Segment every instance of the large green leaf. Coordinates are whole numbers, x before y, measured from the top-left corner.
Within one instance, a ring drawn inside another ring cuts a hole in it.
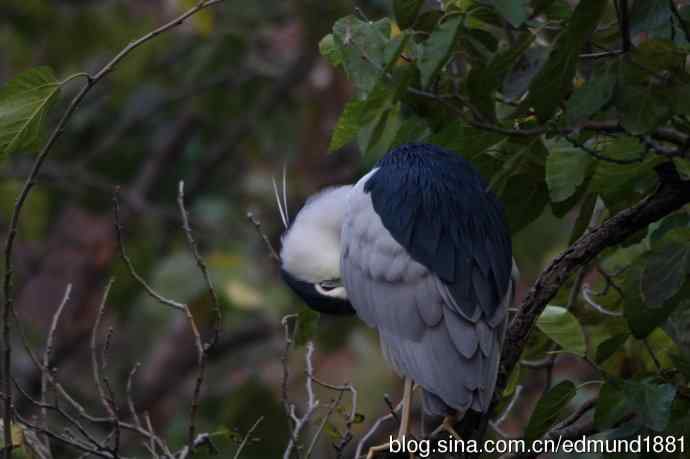
[[[511,233],[516,233],[538,218],[543,212],[548,202],[548,192],[546,184],[543,180],[535,179],[534,175],[522,173],[509,176],[500,196],[506,207],[506,217],[510,227]]]
[[[644,134],[654,129],[671,116],[671,108],[665,104],[663,98],[647,87],[629,84],[631,85],[621,85],[616,92],[616,105],[620,113],[621,119],[621,123],[626,130],[634,135]]]
[[[524,108],[533,107],[540,120],[548,120],[558,108],[564,96],[570,92],[580,51],[596,27],[607,3],[600,0],[581,0],[574,11],[566,29],[557,40],[546,62],[541,70],[532,80],[530,84],[528,97],[520,107]]]
[[[583,86],[575,90],[573,94],[568,100],[566,106],[566,122],[571,125],[588,118],[594,114],[607,104],[613,96],[616,83],[616,79],[614,75],[607,73],[602,75],[595,75]]]
[[[423,3],[423,0],[394,0],[393,7],[395,17],[398,24],[401,29],[405,29],[412,26]]]
[[[690,272],[690,243],[672,242],[652,250],[647,258],[647,262],[642,273],[641,281],[642,295],[645,302],[651,307],[660,307],[677,293],[688,279]]]
[[[548,305],[544,310],[537,320],[537,327],[545,334],[555,342],[565,351],[581,356],[585,355],[586,351],[586,344],[584,334],[580,324],[576,317],[565,308],[558,306]]]
[[[37,67],[20,74],[0,89],[0,156],[20,150],[33,149],[41,139],[44,120],[51,104],[55,99],[60,89],[60,85],[51,69],[47,67]]]
[[[339,149],[346,145],[354,139],[361,128],[361,124],[366,108],[366,101],[362,100],[352,99],[345,106],[337,122],[333,132],[329,146],[329,151],[334,151]]]
[[[334,151],[339,149],[354,140],[363,128],[380,118],[382,114],[392,105],[396,97],[396,92],[394,87],[389,84],[380,83],[363,99],[351,99],[345,106],[337,122],[333,132],[329,146],[329,151]]]
[[[624,299],[624,315],[633,334],[636,338],[641,339],[645,338],[656,328],[665,322],[677,305],[674,297],[661,307],[649,307],[644,301],[641,291],[641,281],[642,273],[647,261],[647,253],[638,258],[626,271],[623,285]]]
[[[644,155],[645,148],[637,138],[623,137],[610,142],[597,150],[603,157],[621,161],[631,161],[630,163],[622,164],[605,160],[598,160],[591,182],[591,190],[598,192],[605,196],[627,193],[637,188],[646,179],[656,180],[654,168],[661,161],[656,155]]]
[[[477,129],[467,125],[460,121],[453,121],[445,126],[431,137],[431,142],[457,152],[467,159],[471,159],[478,154],[506,139],[504,135],[485,130]]]
[[[462,16],[454,15],[447,19],[433,30],[430,37],[422,44],[417,62],[417,65],[420,71],[421,82],[423,87],[428,87],[432,79],[447,61],[453,50],[460,26],[462,22]]]
[[[505,19],[514,27],[517,28],[521,26],[529,17],[530,12],[529,9],[529,0],[493,0],[494,7],[501,15]]]
[[[490,119],[496,119],[495,108],[495,93],[500,87],[508,71],[515,65],[518,60],[534,41],[535,35],[529,33],[525,33],[516,45],[494,55],[487,65],[477,65],[473,67],[468,76],[465,84],[467,93],[472,103],[483,113]]]
[[[592,160],[590,155],[578,148],[563,145],[552,148],[546,162],[546,182],[548,186],[551,199],[554,202],[560,202],[564,201],[572,196],[580,185],[583,183]]]
[[[400,43],[391,41],[390,36],[391,25],[389,19],[385,18],[375,22],[363,21],[353,16],[347,16],[338,20],[333,27],[333,35],[335,43],[341,51],[344,68],[348,76],[360,94],[366,94],[373,89],[384,74],[387,66],[387,59],[390,59],[391,47],[399,49]]]
[[[319,48],[320,54],[326,58],[332,65],[337,66],[341,65],[343,61],[343,57],[342,53],[340,49],[335,42],[333,34],[327,34],[319,43]]]
[[[595,361],[600,364],[604,362],[615,353],[621,349],[627,340],[630,336],[630,333],[625,332],[613,336],[605,340],[598,345],[596,352]]]
[[[637,412],[640,420],[646,427],[658,432],[663,431],[666,427],[670,418],[672,405],[676,394],[676,389],[674,385],[670,384],[658,384],[650,379],[639,380],[641,381],[629,380],[623,381],[623,391],[629,406]]]
[[[622,381],[618,379],[610,379],[601,387],[597,401],[594,419],[594,425],[599,430],[604,430],[612,427],[617,424],[624,415],[630,411],[623,392]]]
[[[531,416],[525,431],[525,438],[528,442],[536,440],[546,433],[553,424],[559,417],[564,407],[573,399],[576,394],[576,386],[570,381],[564,381],[550,389],[544,394],[537,404]]]

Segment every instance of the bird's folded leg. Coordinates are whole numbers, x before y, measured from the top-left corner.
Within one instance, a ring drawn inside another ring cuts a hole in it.
[[[413,383],[411,379],[406,377],[404,380],[404,386],[402,411],[399,431],[398,434],[398,439],[402,441],[408,433],[409,429],[409,424],[411,412],[412,398],[412,385]]]
[[[460,436],[455,430],[454,425],[458,419],[458,415],[457,414],[445,416],[441,424],[434,430],[430,436],[432,438],[437,436],[440,432],[445,431],[455,439],[457,440],[461,440]]]
[[[402,403],[402,409],[400,421],[400,425],[398,433],[397,440],[404,443],[409,431],[409,424],[411,413],[413,383],[410,378],[404,378],[404,387]],[[366,458],[371,459],[379,452],[390,450],[390,443],[386,441],[386,443],[369,448]],[[411,453],[409,457],[413,457]]]

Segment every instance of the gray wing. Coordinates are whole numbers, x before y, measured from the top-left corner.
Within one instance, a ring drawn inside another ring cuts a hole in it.
[[[494,391],[507,310],[512,294],[510,285],[503,303],[490,318],[483,318],[479,307],[471,317],[463,313],[444,284],[425,267],[411,258],[405,249],[394,240],[373,208],[369,194],[362,192],[365,177],[353,188],[341,235],[341,273],[349,299],[360,317],[370,326],[378,330],[384,355],[400,375],[410,378],[426,390],[426,410],[434,414],[446,414],[444,405],[462,411],[470,408],[482,412],[488,409]]]

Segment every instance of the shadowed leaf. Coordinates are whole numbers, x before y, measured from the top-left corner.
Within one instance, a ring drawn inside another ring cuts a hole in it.
[[[552,425],[559,417],[563,408],[573,399],[576,394],[576,389],[574,384],[569,381],[564,381],[550,389],[544,394],[537,404],[525,431],[525,439],[529,442],[537,439],[547,432]]]

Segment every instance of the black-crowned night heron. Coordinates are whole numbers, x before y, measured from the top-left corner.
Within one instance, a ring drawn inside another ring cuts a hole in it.
[[[501,205],[474,167],[459,155],[430,144],[407,144],[387,153],[372,170],[355,184],[327,189],[309,198],[283,236],[281,254],[283,275],[288,285],[312,308],[323,313],[356,314],[379,333],[382,350],[387,360],[405,380],[400,435],[406,434],[410,409],[412,381],[422,388],[425,412],[445,416],[444,427],[470,409],[484,414],[490,406],[495,386],[503,338],[517,273],[512,260],[510,235]]]

